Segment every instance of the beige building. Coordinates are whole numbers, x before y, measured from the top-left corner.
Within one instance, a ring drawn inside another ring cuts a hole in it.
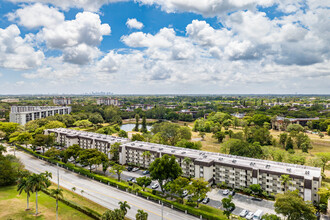
[[[19,99],[13,99],[7,98],[9,99],[2,99],[1,102],[10,103],[14,103],[19,102]]]
[[[165,154],[175,156],[183,171],[183,176],[192,177],[200,177],[212,183],[226,183],[229,187],[236,188],[248,187],[252,184],[260,184],[263,190],[271,194],[281,193],[285,190],[280,180],[282,174],[288,174],[292,179],[291,183],[288,187],[289,190],[298,190],[300,194],[305,200],[312,201],[320,201],[317,192],[321,184],[322,177],[320,168],[277,162],[236,156],[190,149],[144,142],[131,142],[127,139],[92,133],[60,128],[61,129],[54,129],[46,130],[46,133],[55,133],[58,143],[64,143],[66,147],[74,144],[78,144],[84,148],[96,148],[105,153],[111,158],[109,151],[111,144],[117,142],[121,143],[119,154],[119,162],[122,164],[129,164],[148,168],[151,162]],[[149,156],[142,154],[147,151],[150,152]]]
[[[72,104],[71,99],[72,98],[66,97],[54,97],[53,100],[53,104],[58,105],[70,105]]]

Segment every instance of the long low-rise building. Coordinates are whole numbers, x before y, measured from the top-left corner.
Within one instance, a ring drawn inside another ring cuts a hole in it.
[[[22,125],[24,125],[28,122],[34,120],[47,117],[49,116],[53,116],[57,114],[62,115],[66,114],[70,114],[71,110],[71,107],[53,106],[13,106],[11,107],[10,118],[10,122],[18,123]]]
[[[63,144],[67,147],[73,144],[78,144],[83,148],[96,148],[105,153],[111,158],[110,149],[112,144],[118,142],[122,143],[119,149],[119,163],[141,166],[148,168],[151,162],[165,154],[175,156],[182,169],[184,176],[191,177],[200,177],[210,182],[216,183],[226,183],[227,186],[234,188],[246,188],[253,184],[258,184],[270,195],[284,192],[285,188],[280,179],[283,174],[289,175],[292,180],[288,185],[286,189],[293,190],[298,190],[300,195],[307,201],[320,201],[317,192],[321,184],[322,177],[320,168],[257,159],[223,154],[170,146],[138,141],[132,142],[128,139],[121,138],[89,132],[84,132],[60,128],[46,130],[46,134],[54,133],[58,142]],[[150,154],[144,154],[147,150]]]

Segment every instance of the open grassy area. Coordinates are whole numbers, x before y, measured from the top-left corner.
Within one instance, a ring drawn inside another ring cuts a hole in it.
[[[0,187],[0,219],[8,220],[10,219],[21,220],[30,219],[55,219],[56,217],[55,207],[56,201],[55,199],[41,192],[38,193],[38,209],[40,213],[38,216],[34,216],[35,210],[35,193],[30,198],[30,206],[31,210],[25,212],[26,206],[26,194],[22,193],[20,196],[16,190],[16,186],[9,186],[7,187]],[[72,220],[76,219],[78,220],[91,219],[91,218],[80,212],[60,202],[59,203],[59,219],[64,220]]]

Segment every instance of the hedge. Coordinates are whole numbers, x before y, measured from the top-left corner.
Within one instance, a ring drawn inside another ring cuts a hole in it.
[[[71,207],[77,210],[94,219],[100,220],[99,219],[101,218],[101,214],[89,208],[84,206],[80,206],[80,205],[73,202],[64,198],[58,198],[58,200]],[[46,194],[54,198],[56,197],[54,196],[52,196],[49,190],[45,189],[41,190]]]
[[[98,174],[92,173],[88,170],[83,168],[77,167],[73,164],[61,162],[37,153],[31,150],[26,148],[19,145],[15,145],[24,151],[33,155],[36,157],[41,158],[53,164],[57,164],[62,167],[70,170],[98,181],[111,186],[116,187],[121,190],[131,192],[135,192],[132,186],[130,186],[126,183],[120,182],[115,179],[103,176]],[[161,197],[145,191],[139,191],[138,194],[140,196],[152,200],[156,202],[162,201],[165,205],[175,209],[179,210],[188,214],[198,217],[202,216],[204,219],[215,220],[223,220],[228,218],[222,216],[218,216],[193,207],[165,199]]]

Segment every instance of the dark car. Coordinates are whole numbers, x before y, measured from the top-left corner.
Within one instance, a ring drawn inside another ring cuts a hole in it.
[[[133,167],[127,167],[127,171],[132,171],[133,169]]]
[[[233,190],[234,191],[230,191],[229,195],[234,196],[235,195],[235,191]]]
[[[141,173],[144,175],[146,175],[150,173],[148,170],[146,170]]]
[[[131,177],[127,179],[127,182],[130,182],[134,180],[136,178],[133,177]]]

